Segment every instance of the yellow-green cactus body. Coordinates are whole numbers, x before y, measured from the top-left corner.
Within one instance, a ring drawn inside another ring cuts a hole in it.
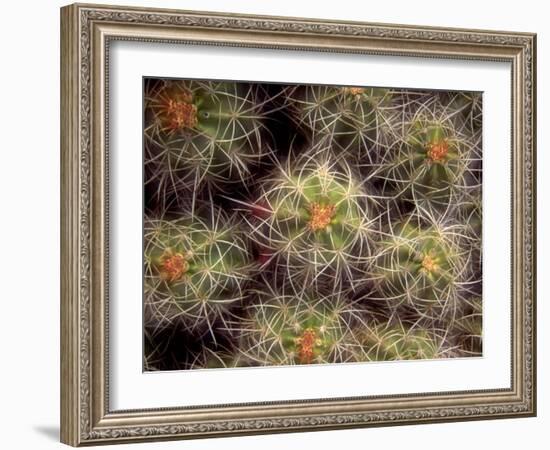
[[[144,239],[145,291],[146,319],[154,326],[162,326],[180,322],[188,324],[199,324],[214,320],[229,307],[242,299],[244,286],[251,269],[251,259],[246,243],[232,221],[219,211],[211,221],[202,220],[197,217],[188,217],[171,220],[150,220],[146,222]]]
[[[434,359],[442,356],[439,344],[435,338],[428,330],[420,328],[413,328],[407,327],[401,324],[392,325],[386,324],[381,324],[368,329],[360,333],[361,351],[362,359],[369,361],[386,361],[403,360]]]
[[[325,139],[333,149],[336,156],[351,157],[356,158],[368,151],[374,144],[379,127],[383,121],[380,116],[384,114],[384,107],[390,103],[392,95],[388,89],[380,88],[357,87],[311,86],[307,86],[294,92],[289,97],[289,103],[294,107],[299,123],[305,125],[312,133],[315,140]]]
[[[379,243],[379,251],[376,259],[375,270],[379,278],[378,288],[382,296],[391,304],[406,304],[417,310],[421,316],[436,317],[454,311],[460,298],[458,294],[458,285],[466,278],[464,267],[467,260],[466,250],[462,249],[457,241],[460,236],[460,229],[445,229],[434,226],[423,227],[412,223],[394,225],[386,238]]]
[[[271,150],[265,141],[264,125],[265,115],[260,109],[255,98],[255,90],[251,87],[247,88],[234,83],[183,81],[172,81],[162,87],[154,90],[146,100],[145,114],[146,164],[157,178],[174,190],[195,188],[204,183],[220,186],[228,182],[246,180],[250,175],[250,168]]]
[[[395,196],[413,201],[418,205],[446,207],[450,201],[457,200],[452,197],[467,183],[468,169],[474,158],[470,147],[460,137],[449,123],[432,121],[424,119],[416,119],[411,124],[403,143],[396,145],[385,154],[385,161],[381,165],[381,169],[377,169],[385,181],[387,189],[391,189]]]
[[[371,242],[371,223],[367,195],[352,174],[331,164],[310,160],[306,165],[293,168],[280,168],[263,190],[257,201],[267,213],[263,215],[261,223],[253,225],[253,238],[265,248],[279,257],[280,265],[288,268],[290,273],[315,278],[322,274],[334,277],[347,277],[351,271],[365,265],[370,258]]]
[[[310,293],[275,294],[263,292],[257,293],[261,301],[251,303],[247,309],[248,318],[245,324],[242,340],[242,345],[251,365],[282,365],[313,364],[327,362],[346,362],[353,358],[352,347],[349,342],[350,309],[344,298],[335,293],[325,297],[316,293],[316,298]]]

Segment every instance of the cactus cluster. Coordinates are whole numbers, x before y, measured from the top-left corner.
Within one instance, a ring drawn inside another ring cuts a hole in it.
[[[146,78],[144,84],[144,369],[150,371],[448,358],[482,356],[482,121],[480,93],[349,86],[320,86]]]

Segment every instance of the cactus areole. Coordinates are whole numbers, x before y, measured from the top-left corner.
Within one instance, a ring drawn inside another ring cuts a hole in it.
[[[422,269],[429,273],[431,273],[435,272],[438,268],[437,262],[433,255],[429,253],[425,255],[424,256],[421,263]]]
[[[365,88],[361,87],[346,87],[342,89],[345,94],[349,94],[355,96],[360,96],[365,93]]]
[[[309,205],[309,209],[310,219],[308,223],[308,227],[313,231],[325,230],[330,223],[334,216],[336,211],[335,205],[327,204],[329,205],[324,205],[314,202]]]
[[[171,248],[167,248],[161,258],[160,274],[162,279],[168,282],[173,282],[181,280],[186,272],[189,270],[189,263],[186,259],[190,257],[190,254],[174,253]]]
[[[159,113],[160,120],[165,128],[172,132],[185,130],[196,127],[198,122],[198,114],[197,107],[193,102],[193,97],[192,92],[172,89],[168,89],[163,94],[163,99]]]
[[[449,143],[445,140],[440,140],[431,142],[427,145],[426,152],[426,157],[429,162],[438,163],[445,163],[449,150]]]
[[[296,338],[295,341],[297,348],[297,352],[299,361],[304,364],[309,364],[313,361],[315,347],[322,345],[321,341],[317,337],[317,332],[312,328],[307,328],[300,337]]]

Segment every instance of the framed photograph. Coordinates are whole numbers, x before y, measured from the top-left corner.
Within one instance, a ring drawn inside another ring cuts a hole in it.
[[[62,170],[61,441],[69,445],[84,445],[530,416],[536,415],[535,282],[535,142],[536,35],[528,33],[456,29],[74,4],[61,9]]]

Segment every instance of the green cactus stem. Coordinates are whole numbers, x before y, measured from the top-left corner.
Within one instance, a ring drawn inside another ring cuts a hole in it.
[[[474,297],[466,302],[462,312],[451,325],[456,332],[458,344],[458,348],[462,350],[459,356],[481,356],[483,348],[482,343],[483,332],[482,319],[482,301],[480,297]]]
[[[396,143],[392,149],[386,152],[377,174],[385,183],[385,192],[394,198],[406,199],[424,207],[444,209],[458,201],[465,188],[478,183],[475,173],[479,159],[476,142],[472,142],[471,137],[463,135],[455,129],[452,121],[418,116],[413,119],[402,142]]]
[[[453,313],[460,306],[462,288],[470,282],[469,263],[470,253],[467,246],[463,246],[464,230],[463,225],[454,225],[444,226],[440,224],[423,225],[420,221],[414,222],[412,216],[407,222],[390,226],[386,235],[380,242],[374,270],[379,276],[378,288],[382,298],[387,300],[389,304],[398,305],[405,304],[415,309],[421,317],[434,318]]]
[[[170,220],[162,219],[148,219],[145,224],[145,245],[144,252],[145,274],[145,300],[146,324],[150,327],[162,327],[180,323],[188,327],[209,326],[235,303],[242,300],[244,293],[244,285],[248,278],[253,267],[247,243],[234,220],[221,211],[212,209],[210,217],[186,216]]]
[[[416,327],[407,326],[401,323],[395,324],[384,323],[374,326],[362,331],[358,338],[361,343],[361,359],[367,361],[383,361],[406,360],[433,359],[445,357],[444,351],[441,346],[441,340],[427,329]]]
[[[251,84],[226,82],[173,80],[162,83],[152,83],[145,97],[145,168],[150,171],[150,179],[160,185],[161,192],[177,192],[181,190],[193,190],[205,184],[219,188],[230,182],[242,182],[250,177],[250,168],[271,152],[268,136],[265,126],[266,114],[263,107],[264,103],[258,100],[256,88]]]
[[[258,211],[250,222],[252,237],[261,247],[272,254],[281,267],[285,268],[288,275],[301,276],[314,281],[321,277],[329,277],[332,282],[352,277],[354,271],[363,270],[370,259],[375,216],[372,212],[372,204],[363,185],[356,180],[349,167],[328,161],[302,157],[297,163],[292,158],[284,165],[280,165],[266,182],[259,186],[260,193],[255,204]]]
[[[364,155],[378,143],[379,136],[390,116],[391,108],[392,93],[386,88],[359,87],[313,86],[301,86],[289,91],[287,102],[294,114],[299,125],[310,131],[314,140],[327,140],[327,146],[332,147],[336,157],[353,158]]]
[[[255,300],[249,303],[246,309],[246,318],[242,327],[241,351],[247,356],[250,365],[294,365],[345,362],[352,361],[354,356],[351,329],[359,314],[343,295],[335,292],[325,295],[309,290],[298,290],[294,287],[287,285],[282,288],[264,288],[255,292]]]

